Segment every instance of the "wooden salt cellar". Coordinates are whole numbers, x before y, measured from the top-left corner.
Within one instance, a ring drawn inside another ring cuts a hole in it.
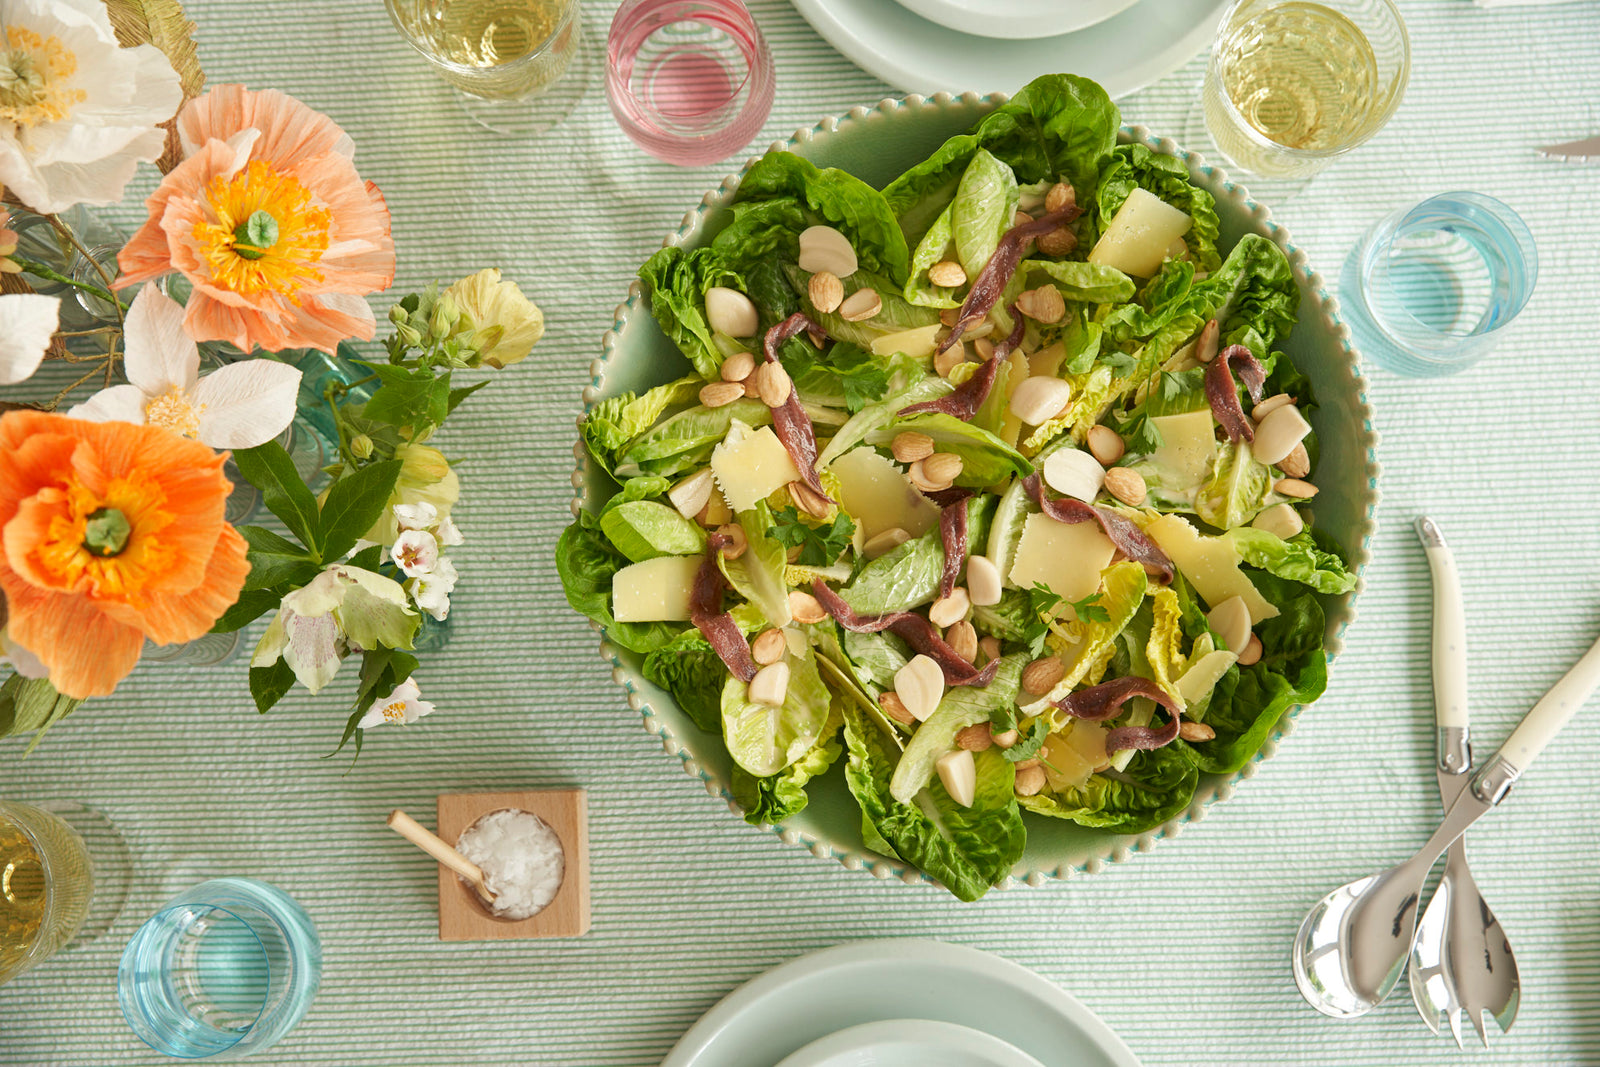
[[[586,793],[580,789],[444,794],[437,798],[437,834],[452,846],[463,832],[485,814],[508,808],[528,811],[542,819],[558,837],[564,850],[564,877],[553,899],[545,908],[525,920],[511,921],[495,918],[455,873],[441,866],[439,870],[439,936],[442,941],[466,941],[583,936],[591,927],[589,884]]]

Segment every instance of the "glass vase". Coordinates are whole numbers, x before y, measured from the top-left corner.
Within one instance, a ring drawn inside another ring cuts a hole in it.
[[[121,231],[79,205],[56,216],[84,248],[82,252],[58,232],[49,218],[21,208],[12,209],[8,227],[17,233],[18,245],[14,257],[31,261],[78,282],[106,289],[106,276],[114,280],[118,274],[117,255],[127,239]],[[70,333],[117,324],[118,318],[111,302],[58,281],[25,270],[22,275],[36,293],[61,297],[60,329]],[[68,348],[83,354],[104,354],[103,339],[92,337],[69,338]]]

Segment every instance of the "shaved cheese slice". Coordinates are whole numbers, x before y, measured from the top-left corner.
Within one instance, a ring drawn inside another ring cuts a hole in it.
[[[1218,650],[1209,653],[1188,667],[1175,686],[1186,705],[1196,704],[1210,693],[1216,684],[1237,659],[1234,653],[1224,650]]]
[[[1252,625],[1280,614],[1279,610],[1265,599],[1240,569],[1240,559],[1230,538],[1202,536],[1183,516],[1169,513],[1154,522],[1144,530],[1169,557],[1210,608],[1235,596],[1241,597],[1249,611]]]
[[[664,556],[623,567],[614,574],[612,584],[613,617],[620,622],[684,621],[689,619],[692,588],[703,557],[697,556]]]
[[[1066,734],[1052,733],[1041,747],[1038,756],[1045,771],[1047,783],[1052,791],[1061,792],[1082,787],[1094,773],[1095,765],[1087,761],[1072,745],[1070,737],[1084,724],[1072,723]]]
[[[771,427],[766,426],[737,438],[733,433],[713,450],[710,465],[728,506],[737,512],[746,511],[778,489],[801,477],[790,455]]]
[[[1179,415],[1158,416],[1151,419],[1151,424],[1161,435],[1162,443],[1151,456],[1151,463],[1162,471],[1169,489],[1180,490],[1199,485],[1209,477],[1216,446],[1213,416],[1208,408]]]
[[[1145,189],[1136,187],[1126,199],[1087,257],[1088,262],[1112,267],[1134,277],[1148,278],[1157,273],[1175,245],[1192,226],[1192,220],[1188,214],[1166,203]]]
[[[900,528],[913,538],[920,536],[939,521],[940,509],[910,484],[898,466],[869,447],[858,447],[836,460],[828,470],[838,479],[840,502],[845,512],[854,520],[867,541],[886,530]]]
[[[1117,549],[1095,522],[1065,524],[1041,513],[1028,515],[1009,575],[1012,584],[1023,589],[1031,588],[1034,582],[1040,582],[1068,603],[1078,601],[1097,592],[1101,584],[1101,572],[1110,562]]]
[[[886,357],[898,352],[916,359],[923,359],[933,354],[941,327],[941,323],[878,336],[869,343],[874,356]]]

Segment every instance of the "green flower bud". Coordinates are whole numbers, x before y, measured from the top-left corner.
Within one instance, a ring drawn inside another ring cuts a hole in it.
[[[423,336],[419,330],[408,324],[397,324],[396,329],[397,336],[407,347],[421,347],[423,343]]]
[[[406,310],[401,304],[395,304],[389,310],[388,317],[391,322],[398,325],[407,323],[408,315]]]
[[[430,332],[437,338],[447,338],[453,333],[460,317],[456,303],[446,294],[435,303],[430,320]]]
[[[351,452],[359,459],[367,459],[373,454],[374,444],[370,436],[363,433],[355,436],[350,443]]]

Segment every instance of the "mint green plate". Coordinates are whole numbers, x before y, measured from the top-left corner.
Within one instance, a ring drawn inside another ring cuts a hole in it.
[[[1123,128],[1121,137],[1187,159],[1193,179],[1216,196],[1224,247],[1248,232],[1262,233],[1285,248],[1302,294],[1300,320],[1283,348],[1312,382],[1320,405],[1312,419],[1320,445],[1315,517],[1318,528],[1342,545],[1358,574],[1367,566],[1378,494],[1377,440],[1356,353],[1337,314],[1337,304],[1284,229],[1222,172],[1140,127]],[[880,187],[1006,98],[1000,95],[888,99],[873,108],[856,108],[841,119],[829,118],[772,147],[797,151],[818,165],[841,167]],[[1124,860],[1179,832],[1254,773],[1290,729],[1299,708],[1289,711],[1257,758],[1233,775],[1204,776],[1189,808],[1161,826],[1139,835],[1119,835],[1027,814],[1027,850],[1006,884],[1021,881],[1033,886]],[[602,641],[600,651],[648,731],[660,738],[667,753],[737,813],[729,791],[731,760],[719,739],[698,730],[667,694],[640,676],[641,657]],[[583,394],[586,405],[627,390],[641,391],[687,373],[687,363],[647,313],[636,282],[616,312]],[[811,787],[809,808],[772,830],[783,840],[850,868],[916,885],[931,880],[903,861],[868,851],[862,843],[859,811],[837,767]],[[706,242],[723,225],[739,176],[733,175],[702,199],[664,243],[693,247]],[[599,506],[608,490],[608,478],[588,461],[579,443],[573,509]],[[1328,623],[1326,647],[1330,665],[1342,647],[1344,632],[1354,618],[1357,592],[1324,600]]]

